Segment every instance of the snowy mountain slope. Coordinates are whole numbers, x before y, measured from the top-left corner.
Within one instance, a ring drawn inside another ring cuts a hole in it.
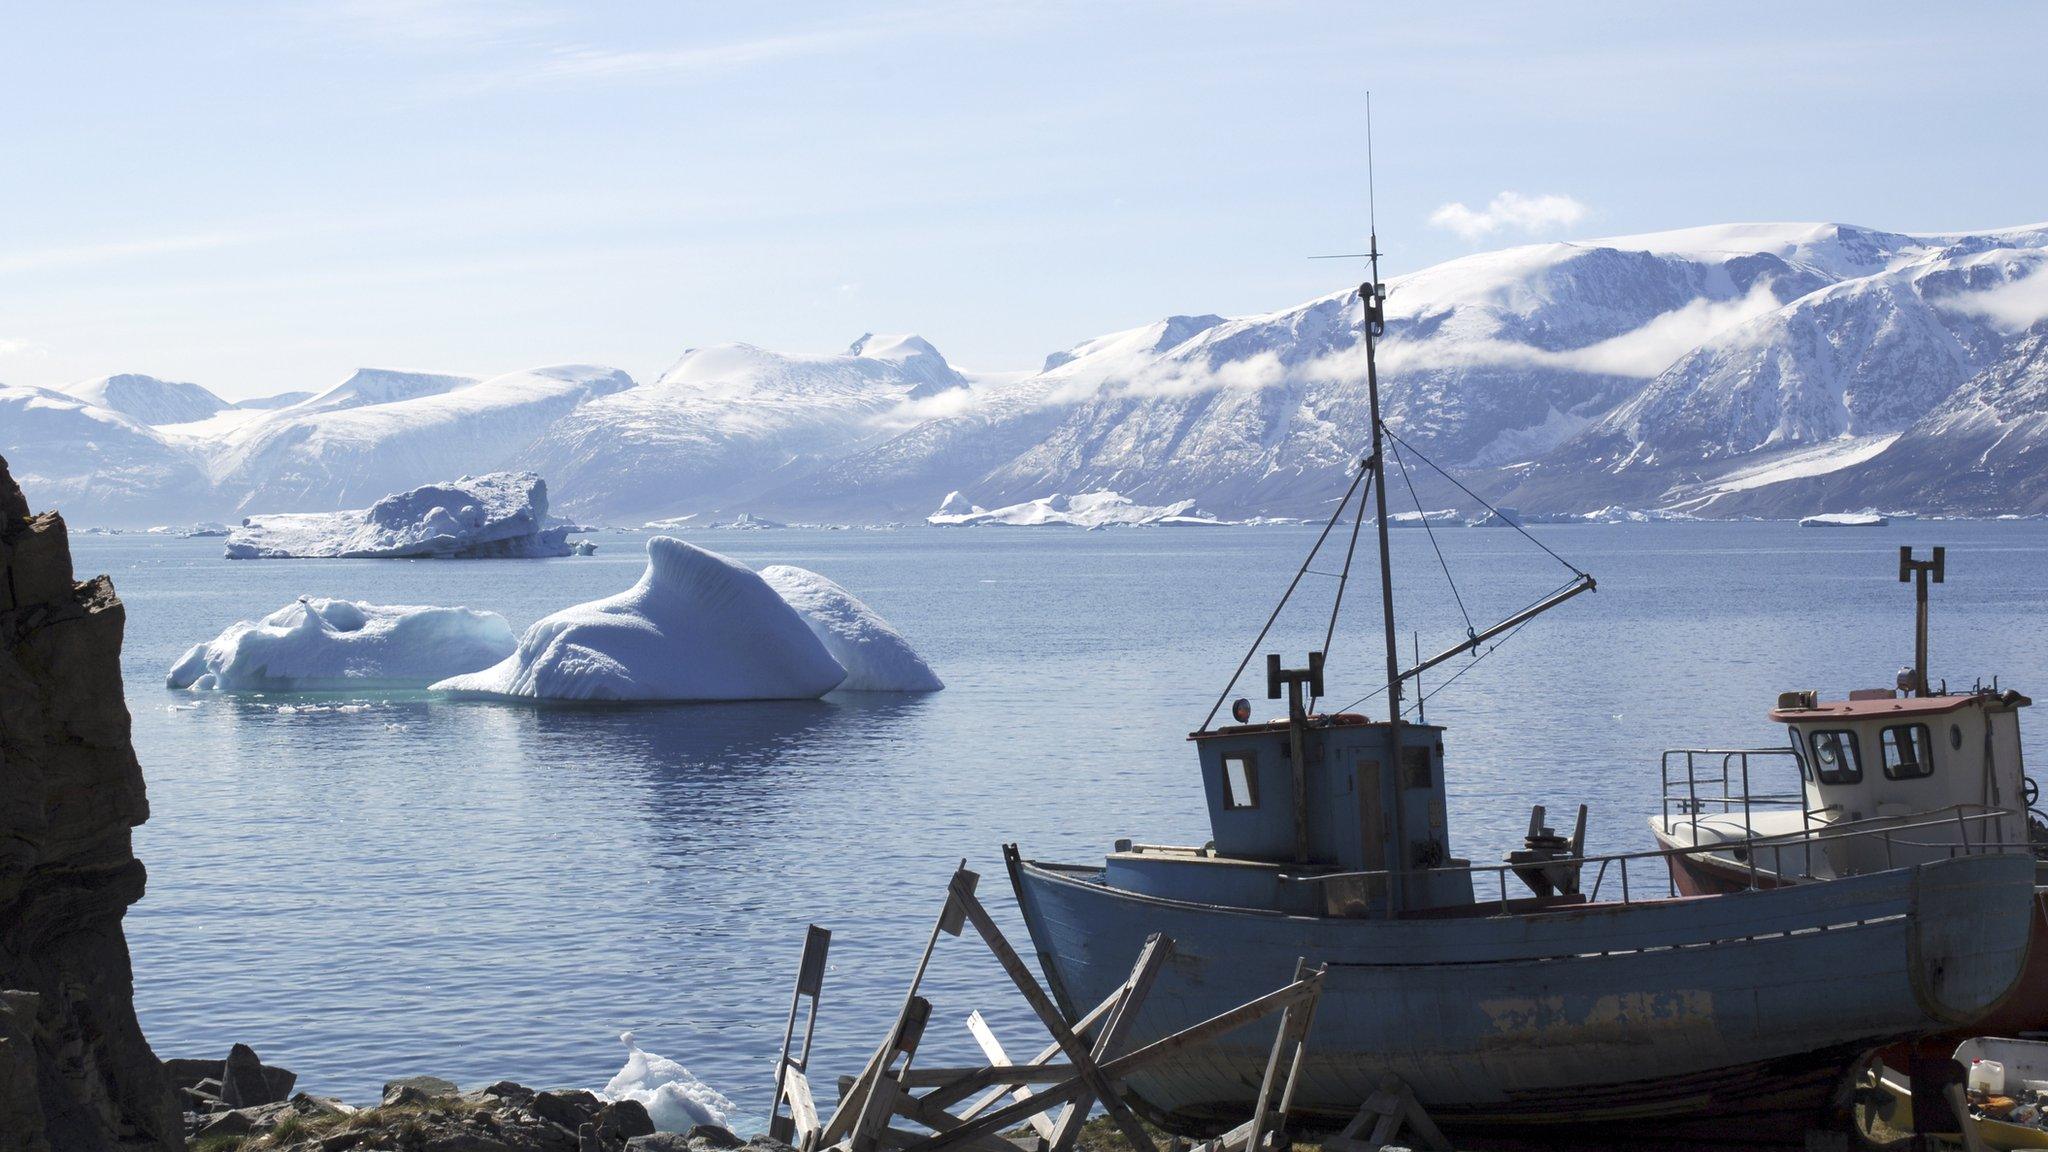
[[[632,378],[615,369],[591,365],[560,365],[513,373],[443,389],[444,376],[432,379],[429,392],[381,403],[362,399],[360,392],[337,398],[340,406],[322,407],[340,388],[232,434],[210,460],[215,483],[241,513],[311,511],[367,505],[386,495],[456,475],[504,470],[524,454],[556,420],[597,399],[633,387]]]
[[[324,391],[291,405],[300,413],[335,411],[396,402],[443,394],[478,383],[478,377],[371,368],[360,368],[340,383]]]
[[[1114,491],[1150,506],[1193,500],[1222,518],[1319,515],[1346,484],[1368,437],[1358,300],[1345,289],[1280,311],[1241,317],[1179,315],[1081,342],[1028,373],[963,373],[917,336],[864,336],[841,354],[779,353],[736,343],[693,349],[647,384],[605,367],[564,366],[489,378],[365,369],[324,393],[280,408],[235,407],[157,426],[62,393],[15,389],[0,416],[0,451],[31,456],[110,524],[353,507],[446,476],[521,467],[546,475],[558,507],[579,519],[643,520],[697,513],[848,522],[921,520],[950,492],[992,509],[1063,494]],[[1481,253],[1393,278],[1380,367],[1391,426],[1416,449],[1528,513],[1673,506],[1706,515],[1813,513],[1815,499],[2002,513],[1996,486],[1943,483],[1973,466],[1939,451],[1995,427],[2004,439],[1974,449],[2013,491],[2028,491],[2032,433],[2009,396],[2029,397],[2035,322],[2048,315],[2048,225],[1964,234],[1915,235],[1812,223],[1727,225]],[[145,475],[190,499],[180,516],[122,511],[122,492],[142,501]],[[1408,461],[1431,508],[1472,503]],[[100,394],[155,419],[171,413],[119,398],[110,384]]]
[[[867,502],[896,511],[919,503],[905,494],[915,484],[926,499],[948,478],[977,504],[1000,506],[1064,491],[1115,490],[1151,504],[1192,498],[1223,515],[1310,514],[1340,493],[1364,444],[1367,421],[1357,300],[1348,290],[1279,312],[1243,318],[1177,317],[1091,341],[1049,358],[1045,370],[972,408],[935,418],[772,494],[769,509],[799,516]],[[1820,265],[1850,263],[1838,232],[1800,225],[1747,236],[1704,229],[1628,251],[1602,242],[1529,246],[1462,259],[1393,280],[1381,377],[1389,420],[1417,447],[1442,463],[1478,467],[1539,456],[1608,412],[1702,339],[1828,284]],[[1864,263],[1881,267],[1891,250],[1872,241]]]
[[[68,393],[38,388],[0,385],[0,457],[6,457],[14,476],[41,493],[75,525],[185,522],[197,518],[188,510],[205,506],[210,494],[206,477],[197,459],[131,417],[86,402]]]
[[[232,406],[239,409],[260,410],[274,410],[294,405],[313,398],[316,393],[309,391],[288,391],[269,396],[246,399],[236,403]]]
[[[1755,477],[1776,472],[1761,465],[1777,457],[1831,458],[1837,470],[1871,456],[1828,446],[1899,435],[1979,372],[2011,353],[2016,337],[2010,325],[1983,310],[1983,300],[2000,300],[2048,266],[2045,231],[1966,239],[1899,254],[1878,272],[1829,285],[1709,339],[1687,353],[1630,400],[1518,477],[1508,499],[1536,508],[1629,501],[1670,502],[1693,511],[1714,510],[1726,490],[1756,490]],[[1755,508],[1776,498],[1751,495],[1735,503]],[[1797,469],[1782,478],[1803,479]]]
[[[865,335],[842,354],[782,354],[738,343],[690,350],[657,380],[596,398],[564,416],[519,457],[520,464],[549,476],[565,513],[643,519],[717,509],[750,510],[750,498],[873,441],[885,438],[925,411],[943,409],[971,383],[921,337]]]
[[[204,419],[232,406],[208,390],[196,384],[168,381],[141,374],[119,374],[66,386],[61,391],[88,404],[126,415],[145,425],[177,424]]]

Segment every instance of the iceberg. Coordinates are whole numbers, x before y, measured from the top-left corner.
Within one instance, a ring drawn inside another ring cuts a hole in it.
[[[167,688],[197,691],[246,691],[289,692],[421,688],[445,677],[491,665],[511,652],[516,644],[510,626],[501,615],[462,608],[373,604],[337,599],[303,598],[256,622],[238,621],[212,640],[192,646],[173,666],[166,677]]]
[[[1217,526],[1230,524],[1195,507],[1193,499],[1160,506],[1141,505],[1115,491],[1108,490],[1067,496],[1058,494],[991,510],[973,504],[957,491],[948,494],[939,509],[925,519],[929,525],[951,527],[990,525],[1019,526],[1070,526],[1090,529],[1114,526]]]
[[[855,596],[830,579],[800,567],[777,565],[762,569],[760,576],[799,614],[828,652],[847,672],[839,690],[879,692],[932,692],[945,687],[926,661],[896,629]]]
[[[620,1038],[630,1051],[626,1064],[597,1094],[607,1101],[634,1100],[645,1107],[658,1132],[686,1132],[699,1125],[731,1126],[737,1112],[736,1104],[675,1061],[639,1048],[634,1033],[627,1031]]]
[[[1852,513],[1826,513],[1808,516],[1799,520],[1800,527],[1819,528],[1864,527],[1882,527],[1888,525],[1889,520],[1885,515],[1872,511]]]
[[[839,685],[847,675],[804,620],[761,576],[739,563],[671,537],[656,536],[647,541],[648,564],[639,582],[620,594],[560,610],[528,627],[514,652],[493,667],[435,682],[433,689],[467,696],[586,701],[723,701],[818,698]]]
[[[571,552],[565,527],[546,527],[547,483],[532,472],[499,472],[421,487],[382,498],[367,509],[322,513],[294,513],[252,516],[229,535],[225,555],[229,559],[320,558],[530,558],[568,556]]]

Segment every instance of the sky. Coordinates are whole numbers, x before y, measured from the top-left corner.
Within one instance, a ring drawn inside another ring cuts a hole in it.
[[[1247,314],[1284,308],[1356,281],[1358,266],[1308,256],[1361,251],[1368,225],[1365,92],[1372,91],[1378,224],[1389,274],[1504,245],[1734,221],[1828,219],[1902,231],[1962,230],[2048,221],[2047,6],[2020,3],[1380,4],[1272,2],[731,4],[453,0],[59,5],[0,0],[0,383],[56,386],[122,371],[196,381],[231,399],[329,386],[360,365],[489,374],[549,363],[599,362],[651,379],[688,348],[736,340],[786,351],[838,351],[864,332],[919,332],[966,369],[1022,369],[1082,340],[1175,313]]]

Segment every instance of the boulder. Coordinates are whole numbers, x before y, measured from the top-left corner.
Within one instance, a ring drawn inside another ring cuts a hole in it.
[[[718,1125],[698,1125],[691,1128],[687,1134],[688,1138],[693,1141],[698,1141],[718,1149],[731,1149],[741,1147],[744,1142],[728,1129]]]
[[[540,1118],[562,1126],[571,1132],[577,1132],[582,1125],[593,1120],[604,1104],[595,1094],[583,1090],[539,1091],[525,1106],[527,1111]]]
[[[130,959],[121,924],[125,910],[143,894],[145,873],[132,851],[131,832],[149,816],[141,769],[133,750],[120,670],[124,610],[108,577],[74,582],[65,523],[54,511],[31,516],[26,498],[0,459],[0,989],[35,994],[8,997],[0,1039],[0,1151],[121,1148],[124,1152],[183,1152],[183,1118],[166,1073],[141,1032],[135,1015]]]
[[[435,1098],[455,1096],[459,1094],[458,1086],[452,1082],[438,1077],[423,1075],[387,1081],[383,1087],[382,1102],[385,1106],[403,1103],[416,1103]]]

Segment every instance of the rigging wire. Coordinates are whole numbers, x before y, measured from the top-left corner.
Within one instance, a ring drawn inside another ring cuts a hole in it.
[[[1503,522],[1507,524],[1540,549],[1579,577],[1587,574],[1564,558],[1526,530],[1522,525],[1512,518],[1502,515],[1500,511],[1418,450],[1397,435],[1389,428],[1385,428],[1386,434],[1422,461]]]
[[[1322,649],[1326,663],[1332,647],[1334,635],[1355,552],[1360,529],[1364,518],[1366,500],[1362,494],[1354,519],[1341,574],[1337,575],[1338,580]],[[1320,695],[1311,695],[1307,711],[1312,712]],[[1360,470],[1362,475],[1369,475],[1370,470],[1362,465]]]
[[[1244,657],[1200,726],[1198,731],[1206,731],[1256,653],[1324,543],[1342,516],[1351,499],[1370,472],[1362,466],[1304,560]]]
[[[1484,647],[1476,650],[1472,660],[1424,694],[1419,694],[1411,706],[1418,706],[1435,696],[1533,622],[1536,617],[1531,617]],[[1382,685],[1337,711],[1348,712],[1386,693],[1386,686]],[[1552,592],[1531,601],[1531,607],[1567,588],[1577,581],[1567,581]]]
[[[1476,630],[1447,562],[1434,535],[1429,515],[1423,508],[1420,498],[1406,467],[1397,444],[1392,449],[1394,458],[1413,501],[1419,518],[1438,560],[1456,604],[1467,627],[1467,638],[1476,635]]]

